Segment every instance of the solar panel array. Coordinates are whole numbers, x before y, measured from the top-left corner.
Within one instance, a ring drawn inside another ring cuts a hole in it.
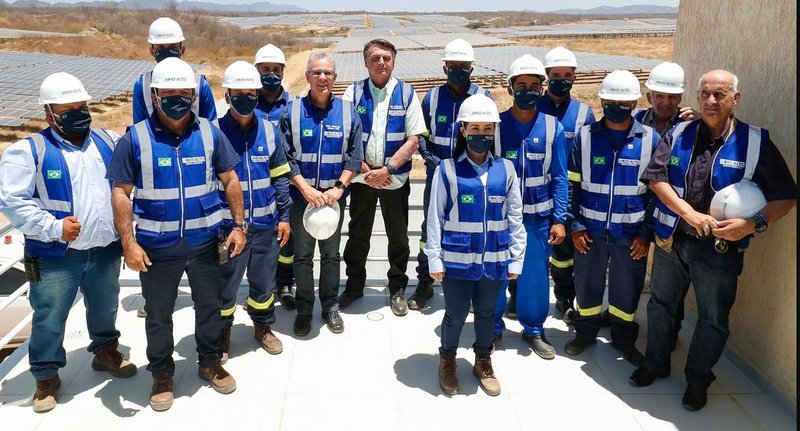
[[[457,38],[463,39],[470,43],[473,47],[482,46],[505,45],[516,43],[508,40],[472,32],[465,32],[463,28],[461,33],[434,33],[402,35],[379,35],[394,44],[398,50],[433,49],[442,48],[451,41]],[[375,36],[352,36],[338,42],[332,51],[339,53],[360,52],[363,48],[364,44],[373,39]]]
[[[75,34],[65,33],[50,32],[40,31],[24,30],[11,28],[0,28],[0,39],[12,39],[26,37],[38,37],[61,36],[75,36]]]
[[[44,119],[43,109],[38,103],[38,94],[41,83],[48,74],[58,72],[67,72],[79,78],[95,101],[122,94],[127,91],[131,91],[133,84],[140,74],[152,70],[153,62],[90,57],[8,51],[0,51],[0,126],[13,127],[22,125],[30,119]]]
[[[613,20],[600,20],[552,25],[516,26],[500,28],[480,28],[481,32],[494,35],[504,35],[510,37],[555,37],[578,36],[607,35],[634,34],[675,34],[676,20],[663,18],[647,18],[645,19]]]

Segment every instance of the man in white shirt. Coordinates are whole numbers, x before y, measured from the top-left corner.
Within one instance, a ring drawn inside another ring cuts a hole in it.
[[[92,369],[106,371],[117,377],[128,377],[136,373],[137,367],[125,359],[118,349],[119,333],[114,325],[118,304],[121,246],[113,222],[110,184],[105,178],[106,169],[119,136],[111,131],[90,128],[91,118],[86,101],[91,99],[78,79],[66,73],[53,73],[45,79],[40,88],[39,103],[44,106],[49,127],[8,147],[0,161],[0,210],[25,237],[25,261],[26,277],[30,283],[29,300],[34,311],[29,347],[30,370],[37,382],[32,404],[35,412],[46,412],[56,407],[60,380],[57,372],[67,364],[63,343],[66,319],[79,288],[84,297],[88,331],[91,342],[87,349],[94,354]]]
[[[364,147],[364,160],[361,166],[361,173],[352,181],[348,240],[343,255],[346,265],[347,283],[344,291],[339,297],[339,309],[345,309],[355,300],[362,297],[366,280],[366,266],[377,202],[380,201],[388,242],[388,255],[390,267],[387,274],[392,313],[399,316],[407,315],[408,307],[404,294],[408,279],[406,272],[410,251],[408,243],[408,204],[410,188],[408,178],[411,166],[410,158],[420,145],[417,135],[425,133],[426,129],[420,105],[412,86],[391,76],[397,51],[391,43],[382,39],[375,39],[365,44],[363,52],[369,77],[362,81],[357,81],[348,87],[343,96],[344,100],[353,101],[362,123],[362,143]]]

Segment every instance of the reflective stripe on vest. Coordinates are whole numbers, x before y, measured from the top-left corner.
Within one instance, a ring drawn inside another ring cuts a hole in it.
[[[466,98],[479,92],[491,98],[490,92],[474,84],[470,84],[466,97],[459,101],[453,101],[447,83],[440,86],[430,89],[429,105],[430,123],[430,135],[427,140],[433,143],[429,150],[440,159],[451,159],[455,144],[455,139],[460,128],[456,120],[459,107]]]
[[[290,121],[292,132],[292,144],[301,173],[308,183],[318,189],[324,190],[332,187],[341,175],[348,145],[348,140],[351,133],[354,109],[352,104],[334,96],[330,107],[324,119],[318,123],[314,123],[313,116],[307,112],[306,103],[310,104],[308,97],[301,99],[297,99],[290,104]]]
[[[405,115],[415,91],[412,86],[398,79],[390,98],[387,114],[384,144],[384,156],[383,165],[387,164],[393,156],[405,142]],[[353,83],[354,102],[357,114],[360,116],[362,125],[362,142],[365,153],[371,133],[374,110],[372,95],[369,89],[369,78],[362,81],[357,81]],[[410,171],[411,165],[410,159],[397,169],[396,173],[404,173]]]
[[[142,96],[148,115],[152,115],[154,111],[154,106],[151,97],[152,90],[150,86],[152,78],[152,71],[142,74]],[[201,78],[201,74],[195,72],[195,77],[197,86],[195,90],[195,99],[192,105],[191,111],[197,116],[199,116],[199,107]]]

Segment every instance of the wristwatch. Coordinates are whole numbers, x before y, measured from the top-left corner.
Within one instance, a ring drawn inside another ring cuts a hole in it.
[[[233,226],[234,229],[241,229],[241,230],[246,232],[248,227],[248,225],[247,221],[244,221],[240,223],[234,223]]]
[[[333,186],[342,190],[345,190],[346,188],[345,184],[341,181],[340,180],[336,180]]]
[[[750,219],[756,224],[754,229],[755,233],[762,233],[766,231],[768,227],[768,223],[766,218],[764,214],[759,211]]]
[[[387,170],[390,175],[394,175],[397,169],[397,168],[390,163],[386,163],[385,166]]]

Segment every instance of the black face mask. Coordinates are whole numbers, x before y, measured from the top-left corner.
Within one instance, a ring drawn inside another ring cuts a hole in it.
[[[167,58],[174,57],[181,58],[181,50],[173,48],[162,48],[154,51],[154,56],[157,62],[157,63]]]
[[[259,98],[255,95],[241,94],[242,95],[230,96],[231,106],[236,112],[243,116],[247,116],[251,114],[254,110],[256,106]]]
[[[190,98],[179,95],[174,95],[168,96],[159,97],[159,106],[166,116],[174,120],[179,120],[186,116],[192,107],[192,99]]]
[[[264,89],[270,92],[274,91],[280,87],[282,79],[282,77],[274,73],[270,73],[266,74],[261,74],[261,82]]]
[[[70,136],[84,136],[89,131],[91,122],[91,116],[88,107],[83,107],[78,109],[72,110],[59,114],[53,114],[53,116],[58,118],[61,121],[56,121],[57,128],[65,135]]]
[[[563,97],[568,95],[573,85],[573,81],[568,79],[551,79],[548,85],[548,89],[551,94],[557,97]]]
[[[620,124],[624,122],[631,117],[632,107],[627,105],[609,104],[604,104],[603,107],[604,118],[615,124]]]
[[[532,89],[514,90],[514,102],[520,109],[524,110],[528,110],[536,106],[538,101],[541,96],[541,93]]]
[[[447,68],[447,79],[449,83],[456,87],[464,87],[470,83],[470,76],[472,71],[471,69],[453,68]]]
[[[495,142],[495,135],[484,135],[476,134],[474,135],[467,135],[466,139],[468,147],[473,151],[477,153],[484,153],[494,148]]]

